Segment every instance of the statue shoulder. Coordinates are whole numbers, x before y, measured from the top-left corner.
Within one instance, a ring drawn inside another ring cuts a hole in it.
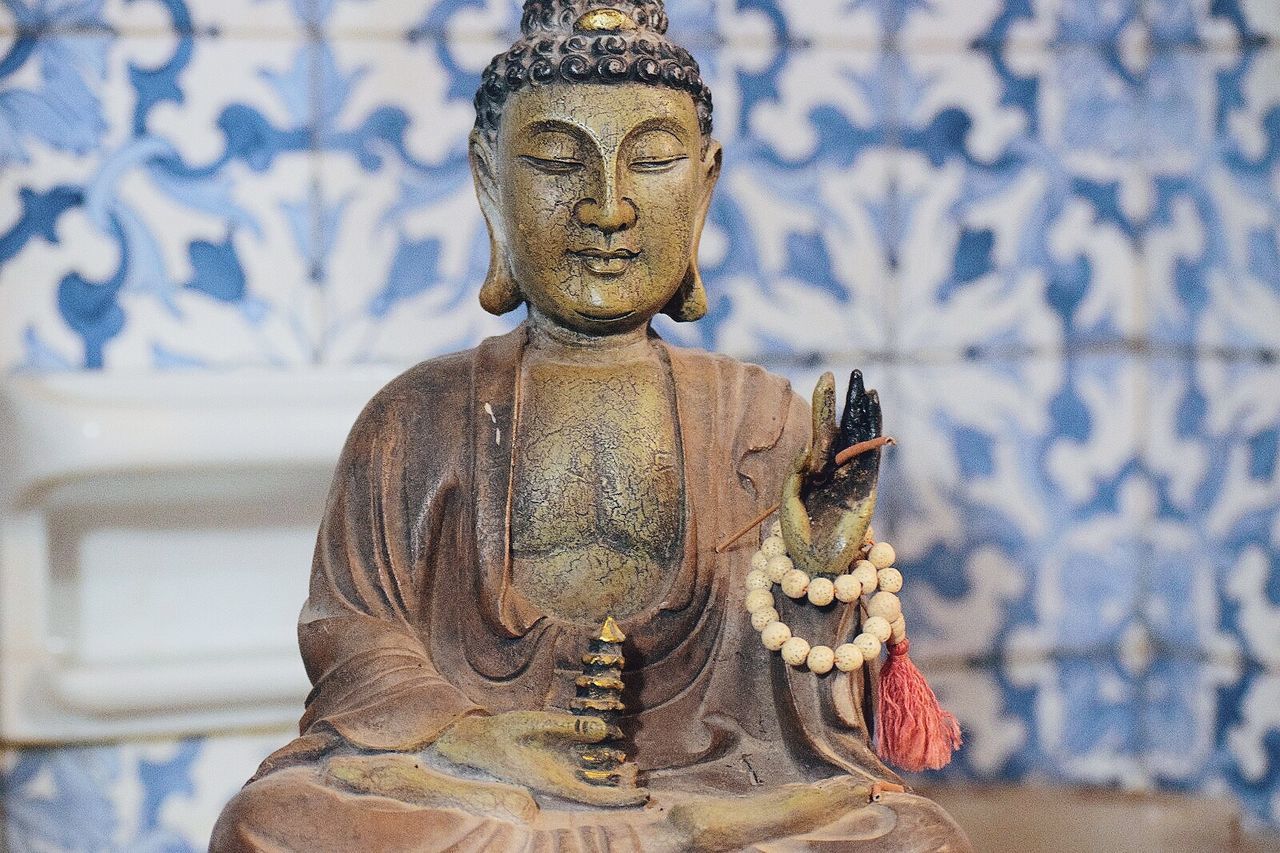
[[[681,347],[667,344],[672,362],[683,368],[681,372],[685,375],[703,377],[723,390],[740,389],[744,398],[753,398],[759,400],[790,400],[795,396],[788,379],[770,372],[762,366],[725,355],[694,348]]]
[[[439,436],[442,430],[456,429],[467,420],[466,409],[469,404],[475,350],[468,350],[427,360],[408,369],[390,381],[372,397],[362,410],[351,431],[351,438],[372,439],[429,434]]]

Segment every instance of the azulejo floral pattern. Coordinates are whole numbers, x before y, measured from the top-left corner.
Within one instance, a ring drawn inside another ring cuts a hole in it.
[[[861,367],[883,396],[889,430],[896,435],[878,527],[900,548],[917,651],[966,728],[968,742],[949,774],[958,779],[1034,779],[1234,794],[1254,821],[1280,825],[1280,89],[1280,8],[1268,0],[668,0],[673,31],[703,62],[728,160],[702,248],[712,310],[696,327],[662,326],[667,337],[761,362],[808,387],[821,370]],[[464,154],[476,79],[519,21],[515,0],[4,0],[0,8],[0,367],[7,371],[131,371],[412,361],[467,346],[513,322],[484,316],[475,303],[488,252]],[[200,739],[164,745],[9,751],[2,765],[11,850],[199,850],[217,809],[278,738]]]

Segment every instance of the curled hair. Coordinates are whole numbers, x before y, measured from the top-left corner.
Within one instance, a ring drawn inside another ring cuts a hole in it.
[[[633,82],[688,92],[693,98],[703,139],[709,139],[712,131],[712,96],[691,53],[664,37],[669,23],[661,0],[526,0],[522,22],[523,38],[488,64],[475,98],[476,128],[492,140],[496,135],[505,101],[514,93],[526,87],[544,85],[558,82],[615,84]],[[616,31],[580,32],[573,29],[583,14],[594,9],[615,9],[629,17],[636,26]]]

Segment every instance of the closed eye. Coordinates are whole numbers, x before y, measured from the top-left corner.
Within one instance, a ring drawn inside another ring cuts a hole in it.
[[[658,158],[639,159],[631,162],[630,166],[633,170],[641,172],[664,172],[673,168],[679,163],[688,159],[688,157],[683,155],[678,156]]]
[[[581,170],[584,166],[583,162],[567,158],[543,158],[530,155],[522,155],[520,159],[539,171],[550,174],[569,174]]]

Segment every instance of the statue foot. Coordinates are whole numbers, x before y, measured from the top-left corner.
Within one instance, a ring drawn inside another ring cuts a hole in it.
[[[326,763],[327,781],[335,786],[358,793],[382,796],[419,806],[438,808],[453,808],[480,817],[489,817],[527,823],[535,818],[539,810],[534,800],[524,789],[508,784],[456,778],[433,770],[412,756],[401,754],[335,756]]]
[[[844,775],[812,785],[792,784],[760,795],[737,798],[712,798],[683,802],[673,807],[667,817],[667,828],[677,840],[676,848],[703,851],[725,851],[742,849],[762,840],[803,834],[823,826],[852,810],[868,806],[877,792],[873,784]]]

